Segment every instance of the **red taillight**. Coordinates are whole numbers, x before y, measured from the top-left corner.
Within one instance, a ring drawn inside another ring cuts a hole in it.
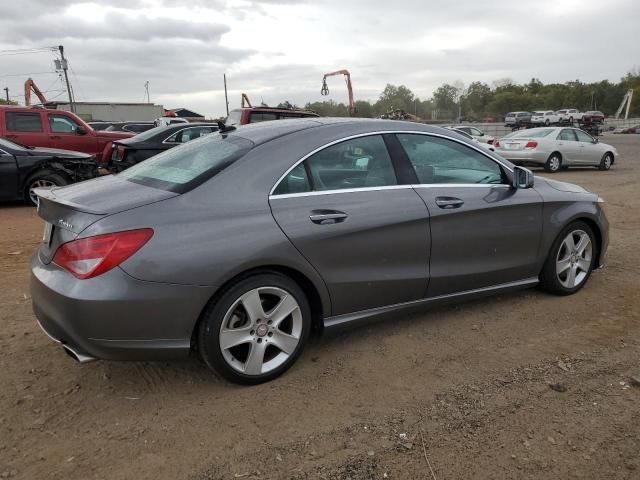
[[[539,144],[535,141],[528,141],[526,145],[525,144],[525,149],[535,149],[538,145]]]
[[[499,140],[496,140],[493,142],[493,146],[496,147],[500,147],[500,143]]]
[[[121,146],[118,146],[116,156],[117,154],[117,158],[122,160],[124,159],[126,154],[126,150],[125,147]]]
[[[153,228],[144,228],[101,235],[75,240],[61,245],[56,252],[53,259],[54,263],[68,271],[79,279],[88,279],[99,275],[119,265],[142,247],[153,235]]]

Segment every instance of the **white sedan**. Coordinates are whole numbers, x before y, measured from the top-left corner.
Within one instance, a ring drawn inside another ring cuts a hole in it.
[[[574,166],[594,166],[602,170],[608,170],[614,164],[618,157],[618,151],[613,147],[603,143],[582,130],[575,128],[566,128],[560,127],[550,128],[543,127],[516,131],[494,142],[495,152],[517,165],[543,166],[546,171],[555,172],[565,167]]]
[[[459,125],[457,126],[453,126],[452,128],[466,133],[472,137],[476,140],[481,143],[488,144],[492,144],[495,139],[495,137],[486,134],[478,128],[472,126],[466,125]]]

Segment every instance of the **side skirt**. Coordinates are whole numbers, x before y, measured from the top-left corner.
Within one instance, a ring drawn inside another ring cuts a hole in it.
[[[357,312],[328,317],[323,320],[325,329],[331,329],[348,326],[359,323],[371,320],[377,317],[393,313],[419,310],[434,306],[446,304],[459,300],[465,301],[505,292],[523,289],[531,287],[539,283],[539,279],[536,276],[528,279],[487,287],[413,301],[370,309]]]

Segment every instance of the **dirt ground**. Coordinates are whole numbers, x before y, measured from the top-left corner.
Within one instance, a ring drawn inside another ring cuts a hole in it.
[[[16,205],[0,205],[0,478],[47,479],[383,479],[480,479],[537,478],[640,479],[640,388],[630,379],[640,371],[640,136],[608,136],[601,139],[617,146],[623,158],[608,173],[589,169],[562,171],[552,178],[578,183],[607,199],[612,232],[607,268],[594,274],[585,288],[573,297],[554,297],[534,289],[406,316],[314,340],[295,366],[281,378],[257,387],[237,387],[216,378],[196,359],[175,363],[122,363],[98,361],[79,366],[39,330],[31,310],[28,283],[28,262],[41,237],[42,225],[34,209]]]

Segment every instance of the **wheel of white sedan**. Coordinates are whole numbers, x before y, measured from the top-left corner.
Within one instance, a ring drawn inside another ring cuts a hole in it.
[[[610,169],[613,162],[613,157],[611,153],[605,153],[602,158],[600,164],[598,168],[603,171],[605,171]]]
[[[553,152],[549,157],[544,165],[544,168],[546,172],[554,173],[560,170],[562,166],[562,158],[558,152]]]
[[[199,332],[199,350],[207,365],[232,382],[246,384],[256,384],[270,380],[284,373],[300,355],[309,335],[311,319],[310,307],[302,289],[288,277],[277,273],[266,273],[250,277],[234,285],[209,307],[205,313]]]
[[[554,242],[541,274],[541,286],[552,293],[560,295],[567,295],[575,293],[585,285],[592,271],[597,252],[597,248],[593,231],[586,223],[579,221],[571,224],[562,231]]]

